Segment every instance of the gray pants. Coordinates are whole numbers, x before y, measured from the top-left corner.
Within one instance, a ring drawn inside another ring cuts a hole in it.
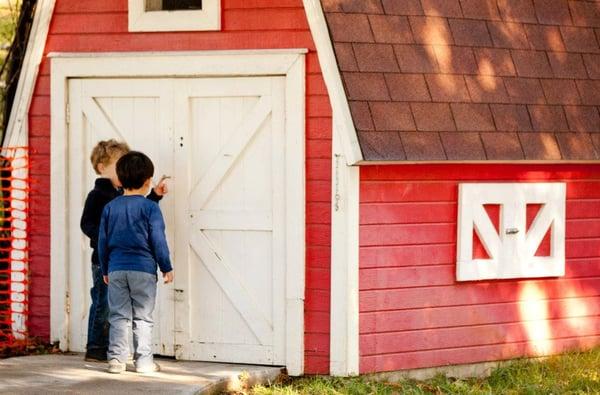
[[[134,359],[137,367],[153,364],[152,344],[153,312],[155,304],[157,285],[157,276],[152,274],[138,271],[115,271],[109,273],[108,296],[110,329],[109,338],[108,359],[116,359],[123,363],[127,361],[129,353],[128,338],[128,323],[132,321],[134,349]]]

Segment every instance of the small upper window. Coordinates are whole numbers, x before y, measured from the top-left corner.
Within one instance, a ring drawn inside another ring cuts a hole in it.
[[[202,0],[146,0],[146,11],[164,11],[187,10],[202,10]]]
[[[220,4],[221,0],[128,0],[129,6],[129,31],[186,31],[219,30],[221,18],[220,13]]]

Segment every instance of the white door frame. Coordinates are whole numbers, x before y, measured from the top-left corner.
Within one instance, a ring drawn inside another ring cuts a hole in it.
[[[279,75],[285,77],[286,90],[285,94],[287,142],[298,148],[289,162],[294,164],[286,169],[286,204],[287,210],[286,231],[286,366],[290,375],[302,375],[304,370],[304,305],[305,283],[305,72],[305,49],[285,49],[281,50],[202,51],[187,52],[83,53],[53,53],[48,55],[51,59],[51,264],[51,341],[60,341],[61,349],[68,350],[68,326],[70,303],[68,273],[69,214],[68,209],[67,169],[68,161],[67,96],[69,78],[186,77],[218,77]]]

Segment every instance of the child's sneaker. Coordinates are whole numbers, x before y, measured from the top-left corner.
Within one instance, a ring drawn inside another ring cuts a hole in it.
[[[160,371],[160,367],[161,366],[154,362],[151,364],[147,364],[140,366],[136,366],[136,372],[139,373],[151,373],[158,372]]]
[[[111,359],[108,364],[108,372],[111,373],[115,374],[119,374],[125,371],[126,369],[126,364],[121,362],[116,359]]]
[[[88,350],[85,355],[84,360],[88,362],[107,362],[107,354],[106,350],[98,350],[94,349],[92,350]]]

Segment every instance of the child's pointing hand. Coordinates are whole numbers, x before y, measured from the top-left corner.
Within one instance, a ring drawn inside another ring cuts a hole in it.
[[[158,183],[154,189],[154,192],[159,196],[163,196],[167,194],[168,192],[168,186],[166,182],[166,180],[172,178],[169,176],[163,175]]]

